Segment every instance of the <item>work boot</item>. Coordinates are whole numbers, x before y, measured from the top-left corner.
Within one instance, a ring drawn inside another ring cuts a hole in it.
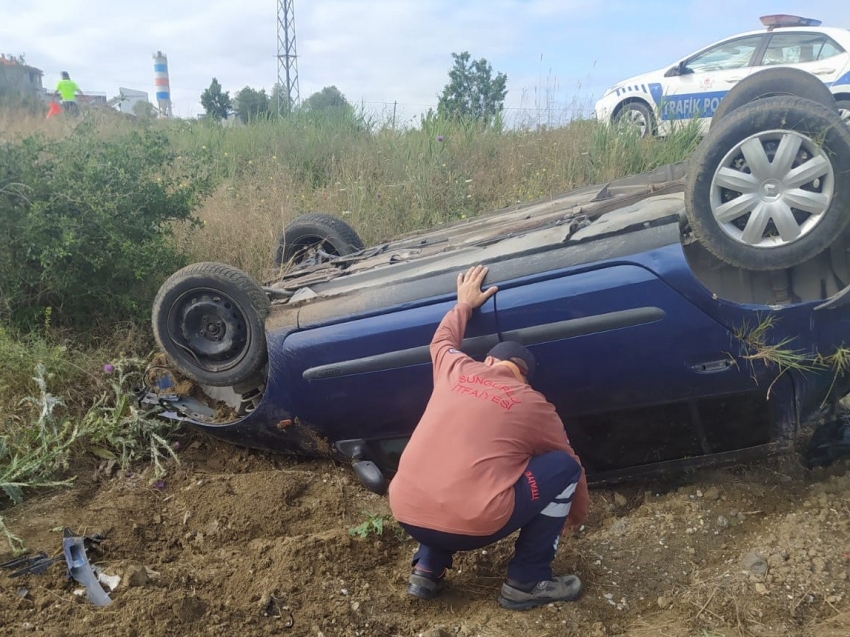
[[[558,601],[572,601],[580,595],[582,588],[581,580],[574,575],[556,576],[546,581],[523,583],[508,579],[503,583],[498,601],[502,607],[512,610],[524,610]]]
[[[430,600],[437,596],[444,586],[445,582],[445,569],[440,576],[436,577],[430,572],[415,567],[409,579],[407,589],[407,593],[424,600]]]

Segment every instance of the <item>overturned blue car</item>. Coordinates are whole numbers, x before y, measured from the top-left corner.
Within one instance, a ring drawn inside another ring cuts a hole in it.
[[[277,253],[282,276],[262,284],[224,263],[195,263],[165,281],[153,307],[153,329],[172,371],[152,374],[149,394],[166,412],[216,437],[246,447],[351,460],[366,487],[381,492],[428,401],[433,381],[428,345],[441,318],[454,303],[456,274],[480,262],[489,268],[486,284],[500,289],[470,320],[462,349],[477,359],[502,340],[519,340],[539,361],[534,386],[555,405],[592,482],[620,480],[646,473],[743,460],[788,450],[806,427],[833,417],[850,385],[850,131],[833,108],[794,96],[773,96],[742,106],[717,123],[688,162],[495,212],[366,248],[353,229],[330,215],[305,214],[284,231]],[[821,434],[813,461],[836,454],[845,435],[833,427],[829,435]]]

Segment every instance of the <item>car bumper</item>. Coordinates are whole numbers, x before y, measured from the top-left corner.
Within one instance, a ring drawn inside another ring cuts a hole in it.
[[[607,123],[611,122],[613,114],[617,101],[616,95],[612,94],[611,95],[604,97],[595,103],[594,110],[594,118],[599,121]]]

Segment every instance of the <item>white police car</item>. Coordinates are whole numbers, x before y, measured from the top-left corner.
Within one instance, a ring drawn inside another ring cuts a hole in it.
[[[612,123],[622,122],[638,128],[642,135],[656,133],[662,135],[668,133],[674,122],[698,117],[705,132],[708,128],[710,121],[721,100],[732,87],[749,75],[766,67],[781,66],[798,68],[814,74],[829,87],[835,98],[842,118],[850,124],[850,29],[820,27],[821,21],[787,15],[771,15],[759,18],[766,29],[741,34],[720,41],[687,56],[672,66],[631,78],[607,90],[595,106],[595,117],[600,121]]]

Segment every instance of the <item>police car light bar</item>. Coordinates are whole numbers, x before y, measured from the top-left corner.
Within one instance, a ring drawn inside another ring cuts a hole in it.
[[[784,14],[774,14],[760,17],[761,23],[770,30],[777,28],[801,26],[819,26],[822,22],[819,20]]]

